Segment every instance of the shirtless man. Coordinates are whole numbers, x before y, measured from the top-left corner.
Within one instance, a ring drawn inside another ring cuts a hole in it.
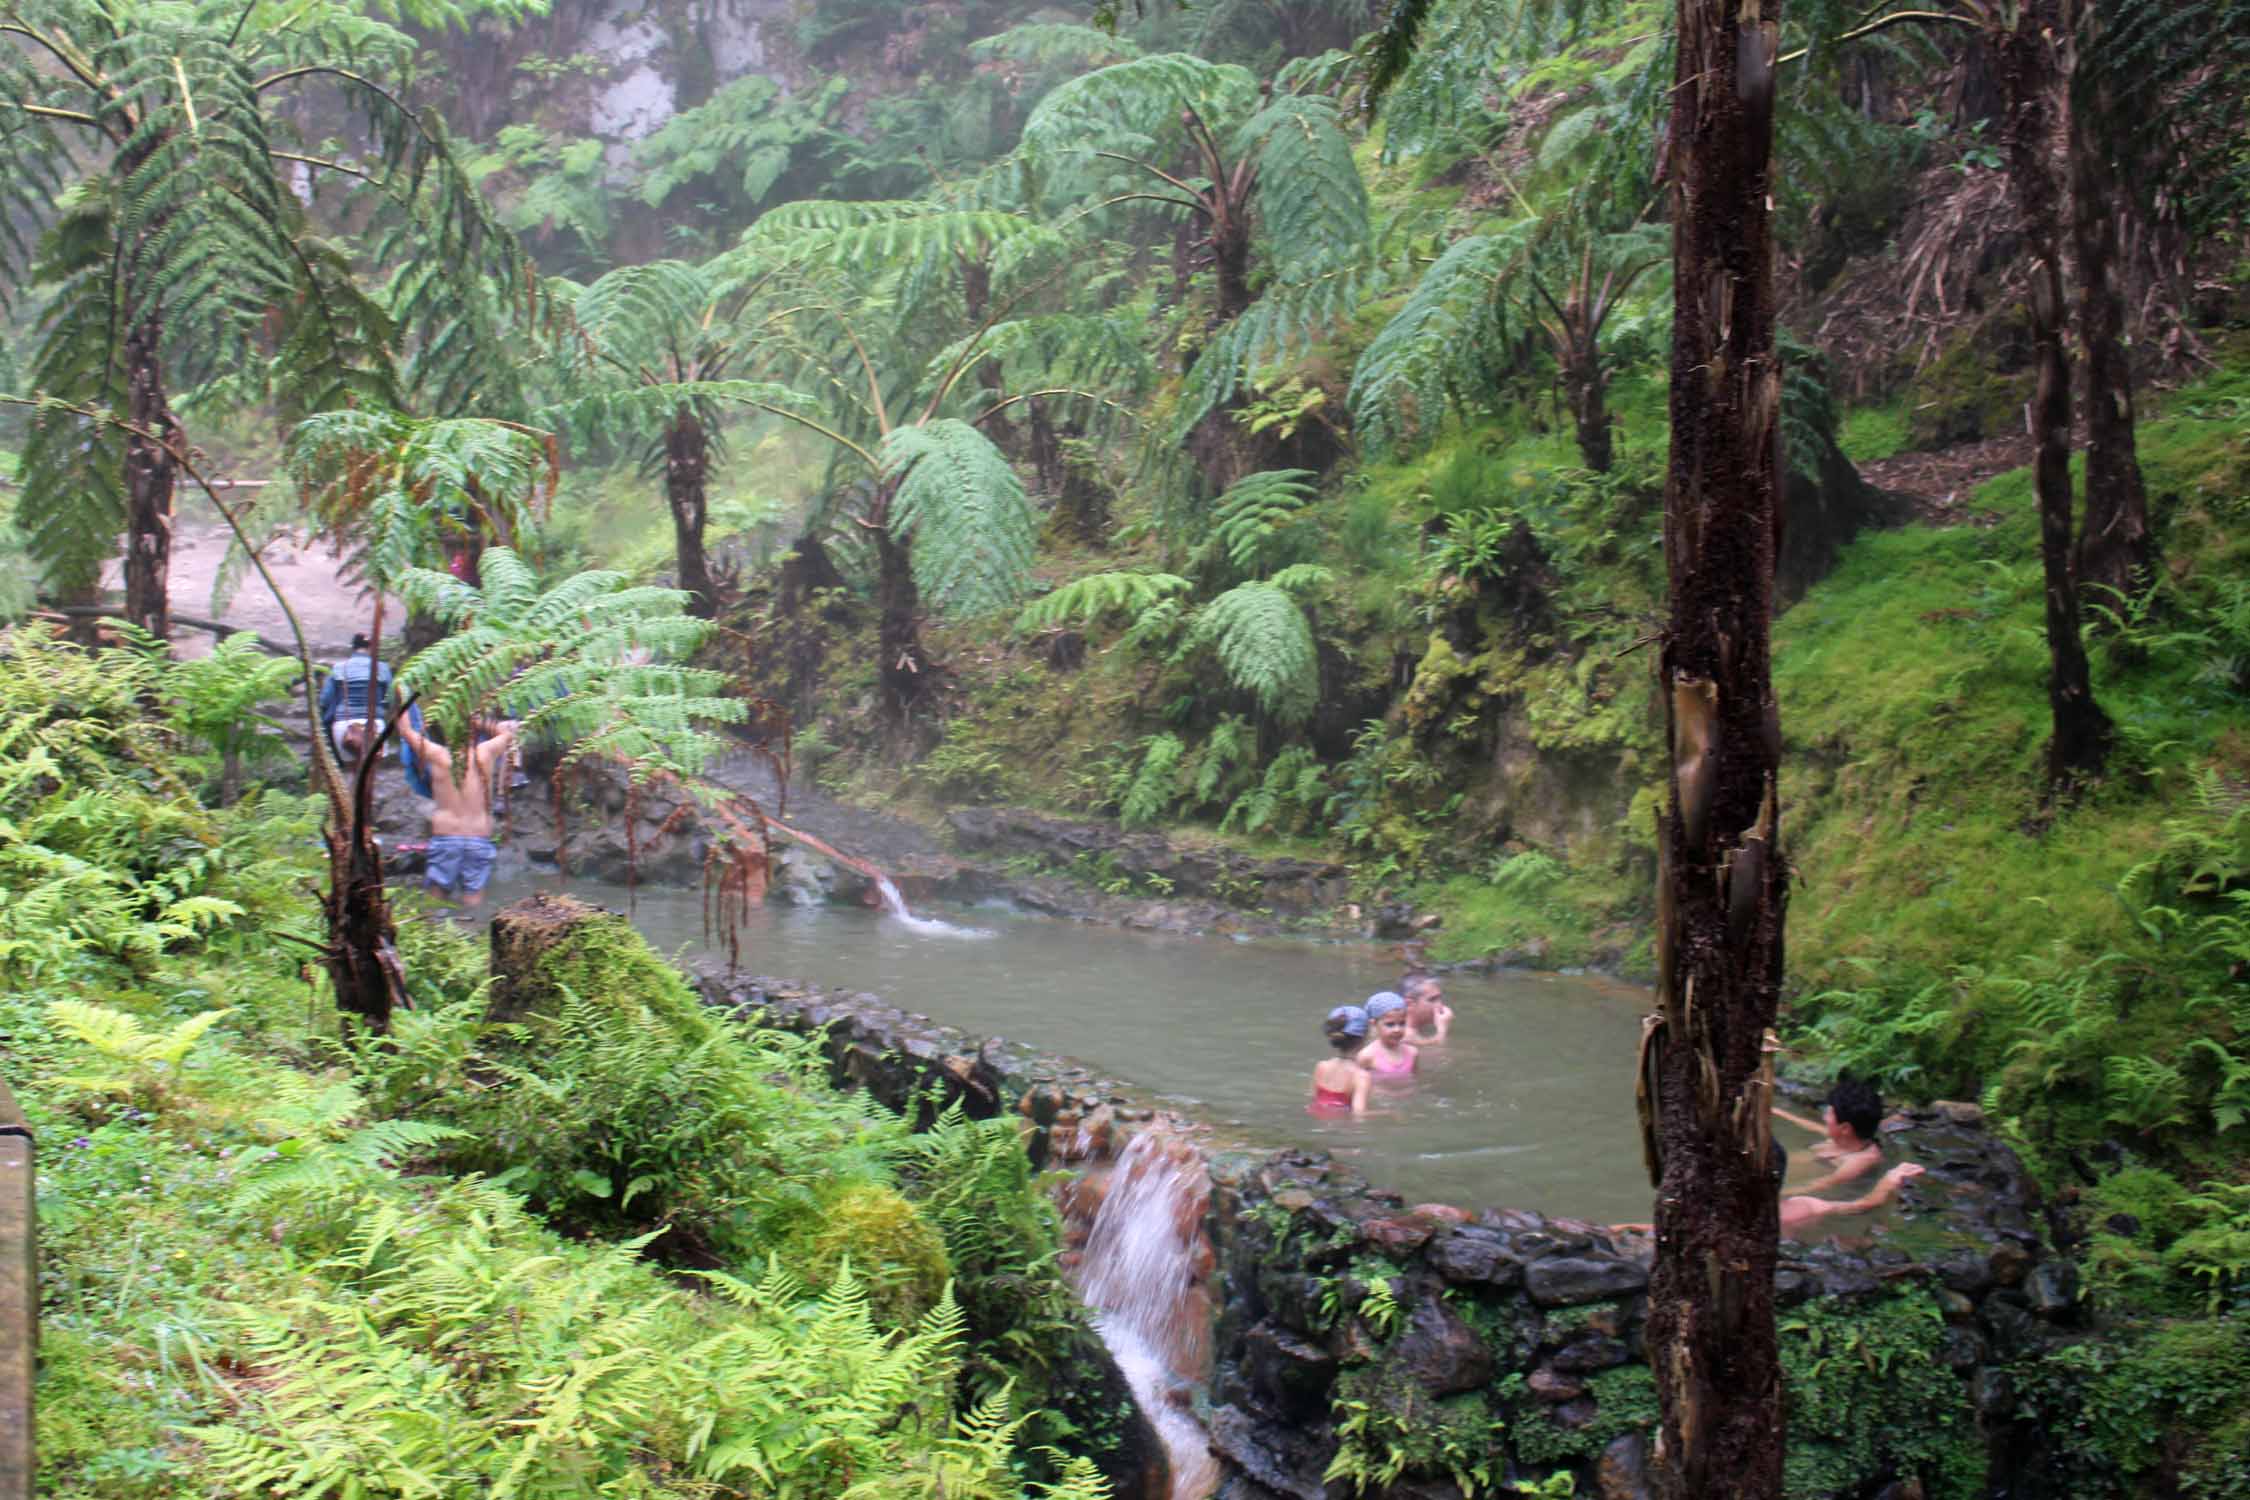
[[[514,746],[518,724],[512,720],[499,722],[492,737],[473,746],[457,776],[454,755],[438,740],[400,723],[399,734],[429,766],[434,804],[424,883],[442,896],[458,890],[464,907],[478,907],[496,860],[491,805],[493,779]]]
[[[1825,1136],[1821,1144],[1814,1148],[1814,1155],[1829,1163],[1829,1171],[1803,1189],[1807,1193],[1815,1193],[1859,1179],[1878,1166],[1883,1156],[1877,1135],[1884,1110],[1878,1091],[1865,1081],[1843,1078],[1832,1088],[1825,1101],[1819,1123],[1776,1106],[1773,1112],[1778,1119]]]

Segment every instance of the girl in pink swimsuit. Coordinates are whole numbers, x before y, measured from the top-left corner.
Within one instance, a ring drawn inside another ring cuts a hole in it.
[[[1307,1113],[1319,1115],[1364,1115],[1372,1081],[1370,1073],[1353,1058],[1364,1043],[1368,1027],[1367,1013],[1360,1007],[1348,1005],[1335,1008],[1324,1022],[1324,1032],[1335,1055],[1318,1063],[1313,1072],[1313,1090]]]
[[[1408,1004],[1402,997],[1392,992],[1380,992],[1368,999],[1364,1006],[1374,1037],[1358,1054],[1359,1063],[1377,1078],[1401,1078],[1414,1073],[1419,1050],[1407,1041]]]

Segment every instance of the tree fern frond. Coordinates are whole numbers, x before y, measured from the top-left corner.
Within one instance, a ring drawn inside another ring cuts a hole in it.
[[[880,451],[888,482],[896,486],[892,523],[899,532],[911,535],[915,576],[922,591],[941,607],[969,615],[1007,607],[1022,596],[1033,560],[1037,522],[1019,477],[991,441],[965,422],[943,418],[886,433]]]
[[[1186,594],[1191,586],[1187,579],[1169,573],[1107,572],[1089,575],[1066,584],[1026,606],[1017,619],[1017,629],[1028,632],[1077,623],[1085,626],[1110,615],[1139,615],[1163,599]]]
[[[1216,550],[1236,574],[1255,574],[1269,567],[1277,540],[1315,493],[1312,470],[1268,470],[1245,476],[1227,489],[1212,506],[1212,536],[1198,552],[1198,558]]]
[[[1270,582],[1244,583],[1211,601],[1198,612],[1181,649],[1183,654],[1210,647],[1233,685],[1250,694],[1264,711],[1283,724],[1300,721],[1310,713],[1319,695],[1318,655],[1310,624],[1294,597]]]
[[[1325,98],[1284,94],[1242,124],[1234,137],[1233,150],[1238,159],[1257,158],[1259,165],[1257,202],[1266,243],[1283,280],[1298,281],[1358,262],[1371,252],[1371,205],[1335,105]]]

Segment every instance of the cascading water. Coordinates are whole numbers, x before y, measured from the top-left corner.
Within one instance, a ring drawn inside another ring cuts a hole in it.
[[[876,873],[872,878],[887,914],[915,932],[929,936],[982,939],[995,936],[989,929],[964,927],[933,918],[920,917],[911,912],[894,883],[886,876]]]
[[[1080,1298],[1096,1312],[1096,1326],[1166,1450],[1171,1472],[1170,1500],[1205,1500],[1216,1487],[1220,1475],[1205,1433],[1188,1408],[1187,1394],[1207,1371],[1210,1309],[1198,1275],[1202,1220],[1210,1189],[1198,1152],[1184,1142],[1150,1130],[1134,1137],[1113,1167],[1079,1260]]]

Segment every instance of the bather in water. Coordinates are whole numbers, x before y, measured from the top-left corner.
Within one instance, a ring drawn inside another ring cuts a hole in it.
[[[1365,1115],[1373,1076],[1354,1056],[1365,1043],[1368,1027],[1368,1013],[1360,1007],[1346,1005],[1330,1011],[1323,1028],[1334,1055],[1317,1063],[1312,1076],[1313,1087],[1308,1112],[1319,1115]]]

